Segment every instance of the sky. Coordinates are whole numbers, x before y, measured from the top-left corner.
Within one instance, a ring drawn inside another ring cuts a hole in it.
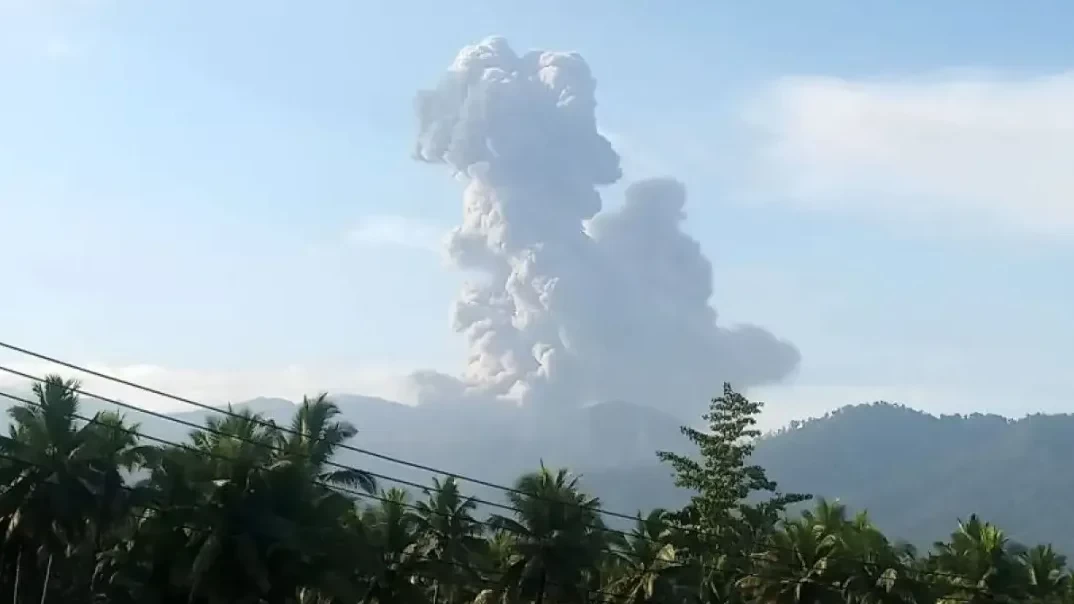
[[[883,399],[938,413],[994,412],[1009,415],[1074,411],[1074,380],[1064,364],[1074,337],[1074,283],[1066,279],[1074,253],[1074,174],[1066,165],[1074,150],[1074,52],[1067,29],[1074,5],[1043,1],[1015,8],[1008,2],[795,3],[627,2],[346,2],[106,0],[0,0],[0,284],[0,339],[204,401],[240,400],[260,395],[294,397],[327,389],[407,399],[398,377],[420,368],[458,372],[466,346],[450,326],[450,304],[465,276],[447,264],[440,240],[461,219],[461,185],[444,169],[413,161],[415,91],[433,86],[461,47],[498,33],[516,47],[579,51],[597,77],[597,124],[623,158],[624,180],[604,191],[605,206],[614,207],[627,181],[673,175],[688,188],[686,228],[712,262],[719,322],[758,324],[799,347],[802,366],[783,383],[756,388],[771,426],[845,405]],[[13,353],[0,353],[2,363],[42,373],[51,368]],[[148,406],[175,408],[163,400],[143,400]]]

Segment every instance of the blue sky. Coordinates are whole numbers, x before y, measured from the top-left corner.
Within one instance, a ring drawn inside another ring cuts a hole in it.
[[[803,367],[789,383],[762,389],[775,422],[881,397],[934,411],[1066,411],[1074,407],[1074,383],[1064,365],[1074,334],[1074,288],[1066,278],[1074,248],[1074,182],[1062,160],[1074,153],[1074,56],[1066,26],[1074,10],[1068,3],[892,3],[883,7],[856,2],[746,3],[540,2],[345,2],[102,0],[0,0],[0,270],[7,290],[0,305],[0,338],[184,393],[214,399],[295,393],[326,388],[394,395],[394,377],[419,367],[458,370],[465,350],[449,326],[449,306],[462,279],[434,250],[438,235],[459,222],[461,186],[443,169],[411,161],[414,91],[433,85],[460,47],[491,34],[505,35],[516,49],[578,50],[598,78],[598,121],[624,158],[626,179],[667,174],[682,178],[689,190],[687,230],[700,240],[716,271],[713,305],[725,321],[759,323],[802,349]],[[621,186],[606,191],[605,204],[614,207]]]

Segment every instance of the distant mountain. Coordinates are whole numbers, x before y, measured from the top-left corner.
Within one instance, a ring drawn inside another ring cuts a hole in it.
[[[543,460],[547,465],[598,470],[650,464],[655,450],[680,446],[679,421],[655,409],[624,402],[612,402],[585,407],[537,413],[504,405],[440,406],[432,405],[418,408],[378,398],[354,395],[333,395],[345,418],[359,428],[359,433],[351,445],[384,456],[400,458],[416,464],[470,475],[492,482],[510,482],[521,473],[535,468]],[[174,442],[185,441],[193,425],[200,426],[212,412],[200,409],[170,414],[167,420],[120,407],[124,415],[150,437]],[[433,473],[353,450],[341,450],[338,459],[340,463],[359,466],[382,475],[426,484]],[[296,404],[280,398],[258,398],[232,405],[234,411],[249,409],[283,426],[289,425]],[[83,396],[81,414],[88,417],[101,410],[118,410],[114,404]],[[497,491],[482,492],[481,497],[500,497]],[[8,420],[5,413],[0,414],[0,430]],[[27,391],[16,395],[33,399]]]
[[[947,416],[937,417],[893,405],[876,404],[851,407],[773,438],[758,455],[758,462],[771,466],[773,475],[782,479],[788,488],[802,488],[811,483],[813,491],[839,497],[855,507],[869,509],[878,522],[891,532],[919,542],[948,533],[956,520],[975,512],[1006,529],[1016,539],[1031,543],[1052,541],[1068,552],[1074,551],[1074,517],[1066,510],[1074,497],[1074,481],[1068,468],[1074,456],[1074,415],[1034,415],[1015,421],[994,415]],[[812,452],[813,464],[800,463],[805,450]]]
[[[783,489],[839,499],[853,509],[865,509],[887,533],[925,546],[951,532],[957,520],[976,513],[1006,529],[1013,538],[1029,543],[1052,542],[1068,552],[1074,552],[1074,516],[1065,509],[1074,498],[1074,480],[1068,471],[1074,456],[1074,415],[1034,415],[1016,421],[994,415],[934,416],[897,405],[878,403],[845,407],[823,417],[802,422],[760,439],[754,458]],[[679,429],[681,421],[654,408],[623,402],[610,402],[579,408],[537,413],[505,406],[413,407],[373,397],[342,395],[334,397],[345,418],[360,429],[353,446],[371,452],[504,485],[541,463],[568,467],[582,475],[582,483],[611,510],[628,513],[655,507],[678,508],[690,494],[674,487],[669,468],[656,462],[655,450],[692,451]],[[359,451],[343,450],[338,461],[390,477],[428,484],[431,473]],[[185,440],[191,428],[172,421],[121,410],[147,434],[171,441]],[[247,408],[288,426],[296,405],[284,399],[258,398],[235,405],[235,410]],[[174,414],[174,418],[200,426],[210,412],[199,410]],[[502,492],[469,484],[469,492],[485,499],[502,500]],[[83,402],[85,415],[115,406],[90,398]],[[6,422],[6,414],[1,414],[0,430]]]
[[[896,405],[877,403],[847,407],[766,437],[759,442],[754,458],[785,491],[804,492],[839,500],[857,510],[865,509],[887,533],[925,547],[952,532],[958,519],[976,513],[1005,529],[1014,539],[1028,543],[1052,542],[1066,552],[1074,552],[1074,518],[1067,509],[1074,498],[1074,479],[1068,470],[1074,455],[1074,415],[1033,415],[1017,421],[994,415],[945,416],[937,417]],[[614,504],[625,509],[680,505],[688,495],[675,489],[666,467],[653,463],[646,466],[586,474],[591,488],[605,497],[609,508]]]

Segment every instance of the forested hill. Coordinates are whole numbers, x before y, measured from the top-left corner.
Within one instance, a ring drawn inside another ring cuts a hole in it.
[[[918,542],[939,538],[955,518],[977,513],[1006,528],[1013,537],[1024,542],[1054,542],[1066,551],[1074,550],[1074,517],[1067,511],[1074,500],[1074,477],[1067,468],[1074,457],[1074,415],[1034,415],[1015,421],[993,415],[947,416],[939,418],[897,406],[879,404],[849,408],[767,440],[756,456],[788,488],[804,488],[841,498],[853,507],[866,507],[878,522],[890,532]]]
[[[1015,539],[1027,543],[1052,542],[1066,552],[1074,550],[1074,518],[1067,509],[1074,500],[1074,476],[1067,469],[1074,456],[1074,415],[1033,415],[1016,421],[994,415],[947,416],[937,417],[897,405],[877,403],[848,407],[766,437],[759,444],[754,457],[785,490],[806,492],[837,499],[855,509],[867,509],[874,521],[888,533],[925,547],[943,536],[956,519],[975,513],[1003,527]],[[597,491],[606,495],[609,507],[666,505],[675,506],[684,496],[674,490],[667,470],[655,464],[648,467],[599,472],[586,476]]]
[[[885,533],[925,547],[948,534],[957,519],[976,513],[1004,528],[1014,539],[1028,543],[1051,542],[1065,551],[1074,551],[1074,516],[1067,510],[1074,499],[1074,475],[1068,469],[1074,457],[1074,415],[1034,415],[1016,421],[993,415],[934,416],[897,405],[877,403],[849,406],[760,439],[754,458],[785,491],[805,492],[838,500],[855,510],[866,509]],[[565,466],[582,475],[582,485],[604,501],[606,509],[630,513],[655,507],[679,508],[688,496],[671,484],[670,469],[656,462],[655,450],[691,450],[679,431],[679,421],[647,406],[613,402],[555,415],[534,416],[495,409],[416,408],[369,397],[342,395],[335,397],[346,419],[360,428],[353,444],[366,449],[504,484],[543,461],[552,467]],[[340,462],[423,483],[429,480],[430,474],[346,449],[338,452]],[[124,410],[145,432],[170,440],[184,440],[191,428]],[[295,405],[282,399],[257,399],[239,405],[281,422],[288,422]],[[471,491],[484,498],[499,498],[503,493],[470,485]],[[199,425],[208,413],[200,411],[175,416]],[[84,403],[87,414],[109,406],[88,399]]]

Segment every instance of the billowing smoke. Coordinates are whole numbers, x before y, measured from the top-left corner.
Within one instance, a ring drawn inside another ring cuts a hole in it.
[[[595,82],[585,61],[576,53],[534,52],[516,56],[503,38],[491,38],[461,51],[437,89],[418,94],[420,132],[416,155],[424,161],[447,164],[466,181],[462,224],[453,230],[448,242],[449,255],[459,267],[479,271],[485,278],[466,287],[454,305],[454,325],[469,341],[469,359],[461,379],[428,372],[412,375],[420,402],[502,399],[540,407],[624,399],[691,414],[717,393],[723,380],[745,387],[782,379],[798,365],[798,350],[758,327],[718,328],[716,312],[708,305],[713,289],[711,266],[695,241],[681,231],[686,192],[679,182],[665,178],[638,182],[627,188],[624,206],[613,212],[602,212],[598,188],[621,178],[619,157],[595,126]]]

